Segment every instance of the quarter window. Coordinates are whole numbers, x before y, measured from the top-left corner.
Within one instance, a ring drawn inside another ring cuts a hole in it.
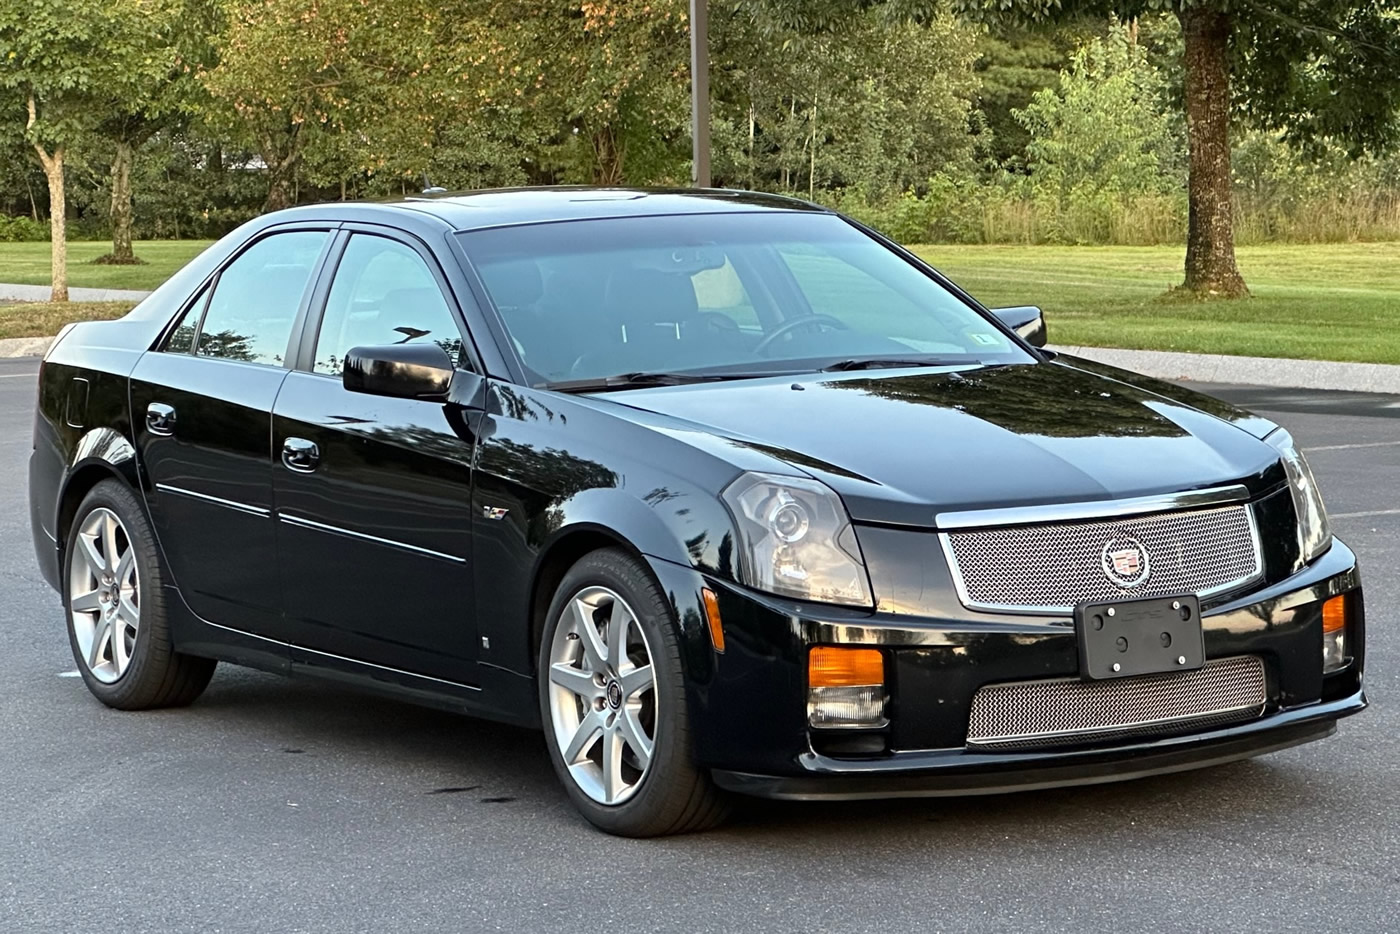
[[[318,258],[329,234],[323,231],[298,231],[272,235],[255,243],[220,274],[201,327],[196,350],[197,355],[271,365],[282,365],[296,316]]]
[[[172,353],[189,354],[193,348],[195,335],[200,318],[208,298],[208,291],[206,287],[190,305],[182,315],[176,327],[170,334],[162,350]]]
[[[317,342],[313,371],[339,377],[348,351],[355,347],[434,342],[448,352],[456,365],[463,365],[463,345],[460,330],[428,265],[418,253],[400,242],[375,235],[359,234],[352,236],[340,261],[330,291]]]

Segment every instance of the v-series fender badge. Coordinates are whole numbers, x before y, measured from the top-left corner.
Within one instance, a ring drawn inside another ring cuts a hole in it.
[[[508,514],[509,509],[505,508],[490,506],[482,506],[482,512],[485,518],[492,520],[501,520]]]

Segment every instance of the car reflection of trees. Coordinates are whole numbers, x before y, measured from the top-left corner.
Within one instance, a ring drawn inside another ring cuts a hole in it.
[[[556,413],[537,398],[522,393],[508,385],[498,383],[493,386],[495,396],[499,401],[502,414],[509,418],[519,421],[544,419],[551,422],[557,420],[561,426],[567,424],[567,416],[562,413]]]
[[[1057,367],[1025,365],[994,368],[979,372],[926,374],[889,379],[834,380],[825,384],[828,388],[859,391],[893,401],[955,409],[997,425],[1016,434],[1056,437],[1178,437],[1187,434],[1180,426],[1141,404],[1125,405],[1125,401],[1137,403],[1158,398],[1127,386],[1104,388],[1107,384],[1096,378],[1066,379],[1067,370]]]
[[[563,525],[566,515],[562,504],[579,493],[589,489],[614,488],[620,485],[619,475],[601,463],[574,455],[563,449],[538,447],[503,437],[483,446],[478,466],[485,473],[507,482],[519,499],[528,517],[530,541],[539,543]]]
[[[253,343],[257,336],[239,334],[231,330],[226,330],[214,333],[202,333],[199,338],[198,355],[248,362],[257,362],[261,355],[254,349]],[[280,363],[282,357],[278,356],[274,362]]]

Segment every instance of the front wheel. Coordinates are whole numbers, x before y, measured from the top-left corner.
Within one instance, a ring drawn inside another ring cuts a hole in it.
[[[551,604],[540,650],[540,704],[552,763],[574,804],[592,824],[610,833],[639,838],[706,829],[723,820],[728,804],[707,773],[694,765],[686,709],[678,631],[672,609],[644,565],[621,550],[608,549],[587,555],[566,574]]]

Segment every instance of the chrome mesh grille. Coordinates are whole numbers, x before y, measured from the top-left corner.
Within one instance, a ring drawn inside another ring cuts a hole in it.
[[[1267,685],[1263,661],[1250,655],[1208,662],[1199,670],[1098,681],[1062,679],[984,685],[973,697],[967,740],[968,746],[981,750],[1036,749],[1199,729],[1251,719],[1262,714],[1267,700]]]
[[[942,540],[965,604],[976,608],[1068,613],[1079,602],[1189,593],[1206,595],[1240,586],[1260,576],[1261,558],[1251,508],[1241,504],[1218,508],[1156,514],[1120,519],[990,528],[942,533]],[[1108,541],[1126,536],[1138,540],[1149,555],[1150,573],[1143,583],[1127,591],[1112,582],[1102,567],[1102,551]]]

